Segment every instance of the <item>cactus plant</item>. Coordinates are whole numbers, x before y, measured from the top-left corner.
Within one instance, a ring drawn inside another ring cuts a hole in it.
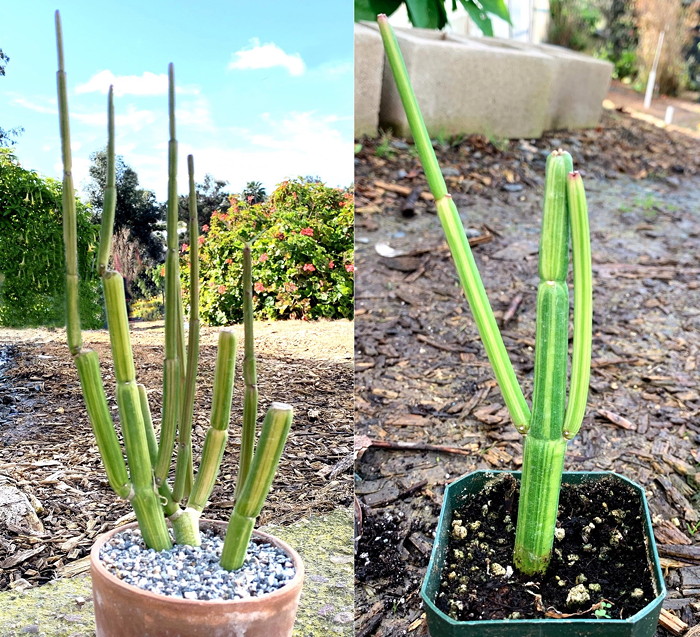
[[[224,329],[219,334],[210,423],[198,471],[194,475],[191,434],[199,347],[197,220],[193,157],[188,155],[190,202],[191,271],[189,336],[185,347],[184,317],[180,282],[177,222],[177,142],[175,134],[175,90],[173,65],[169,66],[169,121],[165,341],[163,408],[159,440],[155,434],[146,389],[137,382],[121,275],[109,267],[116,197],[113,88],[108,93],[108,171],[96,266],[103,283],[110,340],[117,384],[116,394],[126,457],[125,461],[107,402],[96,352],[83,347],[78,302],[78,274],[75,202],[71,168],[71,153],[67,94],[60,15],[55,13],[58,56],[57,82],[63,165],[63,216],[66,271],[68,347],[76,364],[87,410],[111,488],[119,496],[131,502],[146,546],[158,550],[170,548],[172,544],[166,521],[171,522],[176,543],[200,545],[199,518],[214,485],[223,456],[231,410],[237,340],[232,330]],[[253,332],[251,260],[249,248],[244,252],[245,284],[245,387],[244,430],[237,498],[223,547],[222,566],[230,571],[242,566],[255,521],[269,491],[292,421],[292,407],[282,403],[273,403],[265,417],[258,446],[254,446],[257,399]],[[174,448],[178,448],[173,486],[168,482]]]
[[[513,563],[524,574],[544,572],[550,560],[566,446],[580,428],[586,405],[590,372],[592,309],[591,262],[586,201],[581,175],[573,170],[571,155],[555,150],[547,159],[544,208],[540,246],[534,381],[532,412],[527,405],[499,331],[456,207],[448,192],[410,82],[396,38],[385,16],[378,16],[378,22],[384,45],[420,158],[455,265],[487,354],[514,425],[525,436],[521,488]],[[574,283],[574,341],[568,402],[566,395],[569,307],[567,282],[570,234],[572,239]]]

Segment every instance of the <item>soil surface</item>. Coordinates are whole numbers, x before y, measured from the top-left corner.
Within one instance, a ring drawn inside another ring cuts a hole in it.
[[[700,547],[697,470],[699,461],[700,415],[700,148],[695,138],[649,124],[617,110],[607,111],[598,130],[554,132],[538,140],[499,141],[473,137],[434,144],[447,182],[471,238],[474,254],[525,396],[531,395],[537,278],[537,256],[545,156],[556,147],[569,150],[584,179],[589,201],[594,275],[594,313],[591,391],[582,430],[569,446],[566,470],[614,470],[644,485],[649,497],[655,532],[668,574],[669,598],[664,606],[688,624],[696,624],[700,587]],[[356,430],[357,559],[356,635],[427,635],[419,590],[429,557],[445,484],[474,469],[518,469],[522,462],[522,440],[510,421],[461,290],[415,151],[407,142],[387,136],[377,141],[365,141],[356,158]],[[362,558],[381,545],[376,562]],[[412,205],[405,197],[422,193]]]
[[[87,569],[85,559],[96,535],[134,517],[129,504],[118,499],[109,487],[85,411],[76,371],[68,353],[63,330],[0,330],[0,481],[17,487],[31,500],[45,531],[33,532],[11,526],[0,528],[0,590],[24,588]],[[295,419],[272,489],[257,524],[289,524],[315,513],[324,513],[350,504],[352,496],[352,321],[317,322],[286,321],[255,324],[260,418],[272,401],[289,402],[295,409]],[[154,419],[160,414],[162,394],[163,324],[136,322],[132,324],[132,339],[138,379],[147,387]],[[203,516],[227,521],[232,509],[242,411],[241,350],[239,354],[229,442],[217,483]],[[193,434],[195,468],[208,423],[218,330],[203,327]],[[99,353],[109,403],[116,412],[113,374],[106,330],[84,333],[84,342]]]
[[[654,600],[656,592],[647,561],[643,515],[638,496],[630,486],[610,479],[562,487],[559,506],[559,519],[550,565],[543,575],[524,575],[514,570],[512,564],[520,485],[510,474],[501,474],[485,484],[483,490],[465,499],[453,513],[444,569],[440,578],[441,585],[435,601],[440,610],[459,621],[498,619],[562,618],[593,619],[597,618],[627,619]]]

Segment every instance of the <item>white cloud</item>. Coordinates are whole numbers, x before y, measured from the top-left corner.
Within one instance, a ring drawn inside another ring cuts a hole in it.
[[[111,70],[104,70],[95,74],[86,82],[76,87],[75,92],[79,94],[84,93],[99,92],[106,95],[111,84],[114,88],[114,96],[132,95],[151,96],[168,94],[168,77],[166,73],[158,74],[146,71],[140,76],[133,75],[115,76]],[[199,94],[199,87],[189,86],[191,87],[176,87],[176,92],[183,94]]]
[[[14,103],[25,108],[39,113],[57,115],[58,111],[54,100],[50,100],[55,105],[49,106],[35,103],[21,96],[14,97]]]
[[[119,131],[126,128],[133,132],[137,132],[151,125],[159,119],[159,115],[150,110],[138,109],[132,105],[128,105],[125,113],[115,113],[115,129]],[[107,123],[107,112],[96,112],[94,113],[71,113],[71,118],[77,121],[90,126],[100,126],[106,129]]]
[[[293,76],[300,76],[304,74],[306,66],[300,54],[296,53],[292,54],[287,53],[277,45],[273,43],[260,44],[259,38],[250,38],[249,46],[233,53],[233,60],[228,64],[228,69],[264,69],[278,67],[283,67]]]

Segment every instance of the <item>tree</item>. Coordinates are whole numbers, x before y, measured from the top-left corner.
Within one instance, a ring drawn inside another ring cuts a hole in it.
[[[377,15],[383,13],[391,16],[400,6],[405,4],[409,19],[414,27],[434,29],[441,29],[445,27],[448,21],[445,0],[354,0],[354,21],[376,21]],[[459,4],[465,9],[471,19],[485,36],[493,36],[492,15],[511,23],[509,12],[505,0],[459,0]],[[451,0],[450,4],[452,11],[457,10],[457,0]]]
[[[163,220],[163,208],[156,200],[155,195],[152,191],[140,188],[137,173],[125,163],[123,157],[116,156],[116,187],[117,195],[114,230],[116,236],[122,228],[127,228],[132,239],[138,242],[143,250],[142,258],[157,262],[163,261],[163,242],[155,232]],[[87,187],[89,201],[97,215],[101,216],[104,198],[104,189],[106,184],[107,164],[106,150],[93,153],[89,173],[93,181]]]
[[[18,127],[7,129],[0,127],[0,147],[5,147],[14,145],[16,142],[15,138],[25,130],[22,127]],[[0,76],[6,76],[5,68],[10,59],[0,48]]]
[[[211,174],[206,174],[202,183],[196,184],[199,227],[210,224],[211,216],[214,211],[226,209],[230,206],[229,199],[229,194],[226,189],[228,182],[216,179]],[[179,198],[179,219],[183,221],[188,221],[189,217],[189,195],[181,195]]]
[[[244,200],[249,203],[252,204],[262,203],[267,197],[265,189],[259,181],[252,181],[247,183],[242,193]]]
[[[22,168],[8,149],[0,149],[0,324],[14,327],[63,325],[65,300],[65,268],[62,223],[62,185],[58,180],[41,178],[36,172]],[[102,317],[98,277],[94,266],[95,246],[97,239],[95,226],[91,224],[89,210],[81,201],[76,200],[79,258],[81,315],[84,327],[95,328],[102,325]]]

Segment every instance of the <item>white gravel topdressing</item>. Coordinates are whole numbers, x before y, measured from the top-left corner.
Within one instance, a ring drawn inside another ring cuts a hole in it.
[[[130,529],[115,534],[100,550],[100,559],[105,568],[113,575],[125,582],[151,592],[172,597],[194,600],[238,600],[256,597],[272,592],[282,587],[294,577],[295,571],[292,560],[285,552],[271,544],[253,539],[249,546],[244,566],[235,571],[228,571],[218,566],[224,539],[206,529],[201,532],[202,544],[198,547],[175,545],[172,549],[160,552],[146,548],[139,529]]]

